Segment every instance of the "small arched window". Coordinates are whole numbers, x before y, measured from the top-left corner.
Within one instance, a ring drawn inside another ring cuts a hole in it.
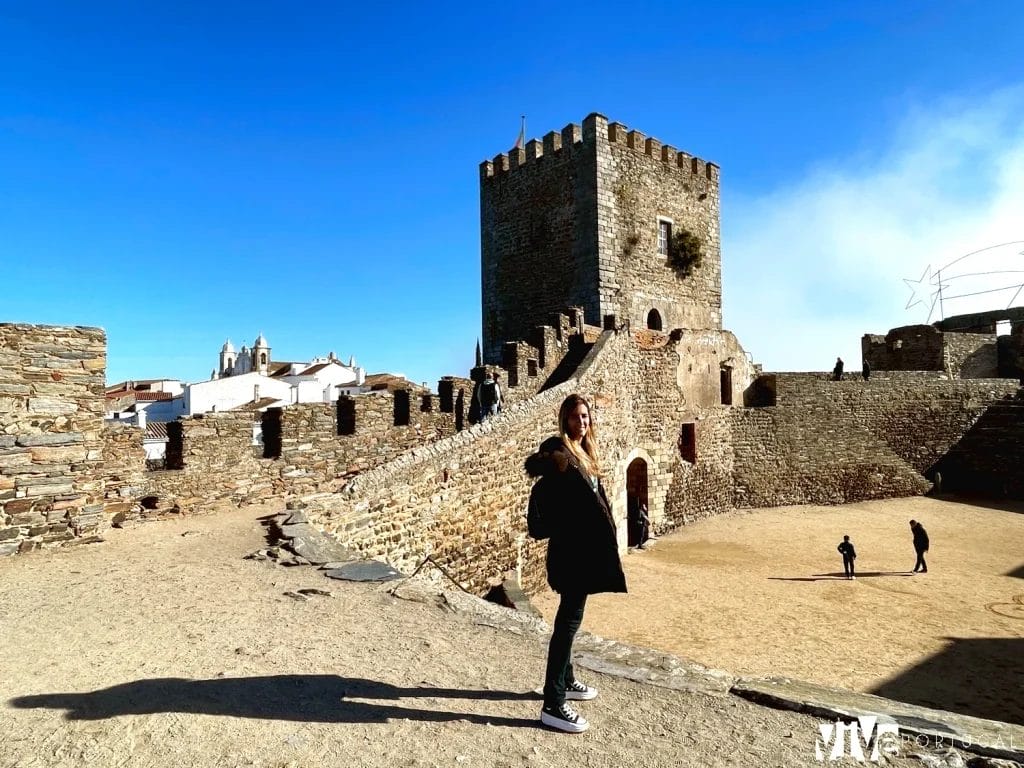
[[[663,325],[661,315],[656,309],[652,309],[647,316],[647,329],[658,331],[663,331]]]
[[[267,357],[265,353],[261,353],[260,356],[260,364],[262,365],[266,365],[267,363]]]

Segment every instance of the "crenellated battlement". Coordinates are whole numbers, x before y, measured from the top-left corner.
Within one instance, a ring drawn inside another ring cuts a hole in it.
[[[622,123],[612,122],[607,124],[606,129],[607,141],[611,144],[657,159],[669,167],[676,168],[685,173],[705,178],[715,183],[719,183],[720,171],[718,165],[701,159],[652,137],[648,137],[640,131],[630,130]]]
[[[523,167],[536,164],[545,158],[571,155],[575,148],[583,142],[581,125],[569,124],[559,132],[552,131],[546,134],[542,140],[530,139],[523,148],[512,148],[506,153],[500,153],[491,160],[486,160],[480,164],[481,179],[489,179]]]
[[[686,174],[702,177],[714,183],[719,183],[720,170],[717,164],[703,160],[635,130],[630,130],[622,123],[612,122],[598,113],[591,113],[582,124],[569,124],[559,132],[552,131],[544,135],[543,140],[531,139],[521,148],[514,148],[480,164],[481,180],[491,179],[512,171],[539,163],[546,157],[561,156],[566,151],[570,154],[579,149],[578,145],[599,140],[657,159],[668,167],[675,168]]]

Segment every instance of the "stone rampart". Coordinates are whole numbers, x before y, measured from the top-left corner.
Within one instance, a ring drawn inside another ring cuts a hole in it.
[[[887,379],[828,381],[823,374],[775,374],[776,406],[733,411],[734,502],[739,508],[810,503],[833,504],[862,499],[909,495],[925,492],[931,485],[923,476],[964,435],[986,408],[1018,390],[1015,380],[948,380],[910,376]]]
[[[104,332],[99,328],[43,326],[0,323],[0,555],[89,537],[101,527],[103,519],[103,489],[95,475],[102,458],[103,393],[106,349]]]

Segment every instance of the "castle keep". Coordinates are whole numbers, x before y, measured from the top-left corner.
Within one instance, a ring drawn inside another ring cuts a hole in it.
[[[718,167],[593,113],[581,125],[571,125],[481,164],[481,259],[484,362],[500,364],[503,341],[529,338],[535,327],[566,307],[579,306],[590,323],[600,326],[607,315],[629,323],[631,327],[721,329],[721,289]],[[685,278],[669,264],[674,239],[686,230],[702,244],[703,263]]]
[[[445,376],[434,392],[409,389],[262,410],[257,406],[181,419],[169,425],[168,469],[146,472],[139,429],[102,424],[105,339],[101,330],[0,324],[0,554],[11,554],[51,544],[80,541],[121,520],[145,515],[274,501],[304,511],[309,521],[358,552],[410,571],[429,556],[468,589],[482,594],[511,572],[529,589],[543,584],[544,544],[527,538],[524,513],[530,485],[521,461],[555,430],[558,404],[571,391],[588,397],[602,443],[603,471],[624,547],[628,496],[646,501],[655,530],[662,532],[732,508],[809,503],[826,504],[925,493],[939,470],[946,488],[980,489],[1024,497],[1024,481],[1016,470],[1024,457],[1024,408],[1017,379],[1004,377],[1003,339],[985,323],[935,341],[933,331],[864,338],[864,350],[876,369],[871,378],[830,381],[824,373],[765,373],[721,324],[718,168],[596,114],[481,165],[483,358],[471,376],[501,368],[508,386],[505,413],[474,426],[470,417],[471,379]],[[1024,323],[1014,319],[1011,347],[1024,339]],[[253,423],[261,423],[265,443],[253,445]]]

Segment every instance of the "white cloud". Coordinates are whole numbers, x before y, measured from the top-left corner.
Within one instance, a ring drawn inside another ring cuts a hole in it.
[[[840,354],[851,369],[860,365],[860,337],[865,333],[883,333],[896,326],[926,322],[928,306],[904,309],[912,293],[902,279],[918,280],[926,268],[941,269],[968,253],[988,249],[950,266],[943,276],[955,278],[943,290],[945,316],[1007,307],[1014,290],[963,298],[953,296],[1024,283],[1024,273],[962,277],[967,273],[1024,269],[1024,244],[989,249],[995,244],[1024,240],[1024,88],[1012,88],[966,103],[954,101],[909,111],[888,144],[874,151],[820,163],[802,178],[763,197],[736,201],[723,212],[723,293],[725,324],[767,370],[827,370]],[[1012,302],[1024,307],[1024,290]],[[931,320],[940,318],[937,305]]]

